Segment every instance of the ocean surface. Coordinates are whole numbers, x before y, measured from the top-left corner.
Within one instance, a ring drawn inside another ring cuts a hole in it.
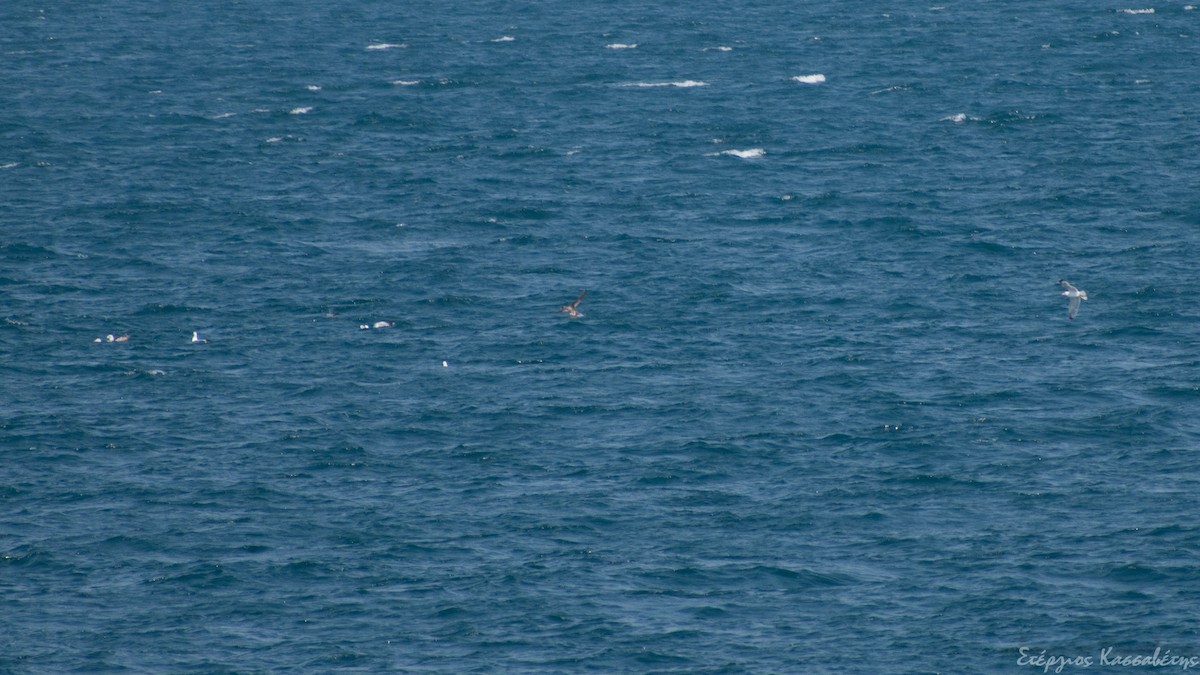
[[[1200,10],[1178,1],[849,2],[589,2],[316,0],[8,2],[0,13],[0,672],[408,672],[787,673],[1180,672],[1200,646]],[[1089,294],[1071,322],[1060,278]],[[1164,664],[1111,663],[1160,651]],[[578,319],[558,311],[586,289]]]

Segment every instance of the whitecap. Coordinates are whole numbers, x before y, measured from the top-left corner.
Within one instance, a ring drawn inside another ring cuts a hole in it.
[[[377,43],[375,44],[371,44],[366,47],[367,50],[380,50],[397,49],[406,48],[407,44],[383,43]]]
[[[613,43],[606,45],[606,48],[615,50],[626,49],[636,49],[638,45],[635,43]]]
[[[941,121],[948,121],[956,123],[962,123],[967,120],[967,116],[963,113],[957,113],[957,114],[941,118]]]
[[[511,36],[502,36],[502,37],[491,40],[491,42],[496,43],[512,42],[516,39]]]
[[[310,105],[309,107],[298,107],[291,110],[288,114],[297,115],[306,114],[313,109]]]
[[[306,86],[306,89],[314,92],[322,90],[321,86],[317,85],[311,85],[311,84]]]
[[[690,80],[685,81],[663,82],[644,82],[630,83],[622,86],[641,88],[672,87],[687,88],[709,86],[706,82]]]
[[[20,164],[17,162],[11,162],[0,166],[0,170],[5,170],[9,169],[14,168]]]
[[[419,80],[395,80],[390,83],[395,86],[413,86],[419,84]]]
[[[1119,10],[1123,13],[1131,15],[1145,15],[1154,14],[1155,10],[1152,8],[1145,8],[1143,9],[1125,9]]]
[[[826,78],[824,74],[820,74],[816,74],[793,76],[791,80],[804,84],[818,84],[826,82]]]
[[[706,52],[710,51],[714,51],[727,52],[732,51],[733,48],[728,46],[719,46],[715,47],[705,47],[702,51]]]
[[[211,118],[215,120],[228,118],[236,115],[238,113],[230,112],[222,113]]]
[[[266,143],[278,143],[282,141],[283,141],[283,137],[271,137],[265,140]]]
[[[743,159],[757,159],[766,155],[764,148],[750,148],[752,149],[741,150],[733,149],[721,151],[717,153],[710,153],[710,156],[731,156]]]

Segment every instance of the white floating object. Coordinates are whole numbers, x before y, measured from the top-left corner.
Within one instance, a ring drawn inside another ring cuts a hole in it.
[[[444,360],[442,361],[442,365],[444,368],[448,368],[448,362]]]
[[[193,343],[207,343],[207,339],[200,338],[197,331],[193,331],[191,341]]]

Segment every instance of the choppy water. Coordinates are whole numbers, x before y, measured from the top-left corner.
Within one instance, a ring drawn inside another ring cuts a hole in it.
[[[1200,512],[1197,234],[1200,227],[1200,13],[1181,3],[1129,6],[1088,3],[604,3],[258,2],[203,5],[124,0],[46,6],[19,0],[0,7],[0,671],[184,672],[1042,672],[1018,651],[1099,659],[1101,650],[1200,656]],[[1060,277],[1089,292],[1077,320],[1068,322]],[[580,319],[556,311],[588,288]]]

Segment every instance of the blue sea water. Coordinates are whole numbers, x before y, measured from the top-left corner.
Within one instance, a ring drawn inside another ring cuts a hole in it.
[[[179,3],[121,0],[48,4],[14,0],[0,6],[0,672],[1044,672],[1031,656],[1093,659],[1092,670],[1143,671],[1100,662],[1101,654],[1200,657],[1200,420],[1200,279],[1200,12],[1181,2],[647,2],[575,3],[346,0]],[[1065,277],[1090,295],[1073,322],[1057,281]],[[587,288],[580,319],[557,311]]]

